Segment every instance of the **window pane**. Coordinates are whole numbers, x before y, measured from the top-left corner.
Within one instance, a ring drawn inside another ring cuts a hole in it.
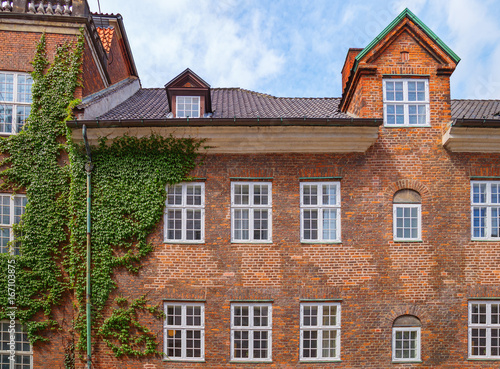
[[[318,306],[304,306],[303,309],[303,325],[306,326],[317,326],[318,324]]]
[[[268,197],[268,185],[254,185],[254,205],[267,205],[269,200]]]
[[[13,120],[12,116],[13,112],[13,106],[11,105],[1,105],[0,103],[0,132],[7,133],[12,133],[12,124]]]
[[[318,200],[317,185],[304,185],[303,188],[303,197],[302,201],[303,205],[316,205],[318,204]]]
[[[303,238],[306,240],[318,240],[318,210],[303,210]]]
[[[336,341],[337,331],[331,330],[325,330],[321,333],[323,334],[322,347],[323,348],[322,353],[322,357],[325,358],[332,358],[336,357],[336,348],[337,344]]]
[[[322,186],[323,190],[323,195],[322,197],[323,201],[323,205],[336,205],[337,200],[336,199],[336,186],[332,184],[333,185],[324,185]]]
[[[472,201],[475,204],[481,204],[486,202],[486,184],[484,183],[474,183],[472,189],[473,192]]]
[[[239,205],[249,205],[249,185],[243,185],[235,184],[234,187],[234,204]]]
[[[336,222],[337,211],[335,210],[329,210],[329,209],[323,211],[323,240],[334,240],[337,238],[336,235],[336,228],[337,220]]]
[[[268,238],[268,211],[266,210],[254,210],[254,240],[267,240]]]
[[[0,73],[0,101],[4,101],[13,102],[14,80],[14,74],[10,73]]]
[[[235,239],[240,240],[249,240],[249,210],[245,209],[235,209],[234,212],[234,235]]]

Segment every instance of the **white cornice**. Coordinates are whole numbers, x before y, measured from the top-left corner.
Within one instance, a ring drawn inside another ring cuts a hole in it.
[[[172,136],[180,138],[192,137],[198,139],[206,139],[204,146],[208,146],[206,153],[223,154],[306,153],[336,153],[365,152],[378,138],[378,127],[355,127],[343,126],[339,127],[331,126],[327,127],[281,126],[252,127],[244,126],[236,127],[214,126],[212,127],[125,127],[103,128],[88,128],[87,133],[90,143],[96,145],[99,137],[106,137],[111,139],[125,135],[141,137],[157,134],[165,137]],[[82,133],[80,128],[73,128],[73,140],[82,141]]]
[[[500,128],[487,128],[465,127],[456,127],[450,126],[443,136],[442,142],[444,147],[453,152],[472,152],[495,153],[500,153]]]

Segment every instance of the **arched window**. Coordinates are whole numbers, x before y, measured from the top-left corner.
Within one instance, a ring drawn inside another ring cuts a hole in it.
[[[403,315],[395,319],[393,323],[392,334],[392,360],[396,362],[413,362],[421,360],[420,348],[421,322],[417,317],[410,315]]]
[[[10,320],[12,321],[4,320],[0,322],[0,352],[1,368],[18,369],[33,369],[32,356],[32,348],[27,335],[26,331],[18,321]]]
[[[395,241],[421,241],[421,197],[419,193],[413,190],[407,189],[403,189],[396,192],[393,198],[393,237]]]

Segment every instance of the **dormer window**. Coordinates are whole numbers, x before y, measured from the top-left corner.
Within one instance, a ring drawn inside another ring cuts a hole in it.
[[[176,118],[200,118],[200,96],[176,96]]]
[[[202,79],[189,69],[187,69],[165,85],[168,103],[170,109],[167,113],[167,118],[198,118],[202,117],[206,118],[210,118],[212,113],[211,102],[211,97],[210,86]]]
[[[420,79],[388,79],[383,81],[384,105],[384,126],[389,127],[420,126],[430,126],[429,99],[429,85],[428,80]]]

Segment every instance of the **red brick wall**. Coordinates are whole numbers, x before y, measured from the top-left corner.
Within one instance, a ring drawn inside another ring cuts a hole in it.
[[[108,56],[108,71],[111,81],[111,85],[129,77],[129,67],[125,58],[124,53],[124,49],[121,44],[124,41],[119,41],[117,33],[115,33],[111,43],[111,47]]]
[[[210,155],[197,175],[206,177],[205,243],[200,245],[163,245],[163,225],[159,224],[151,239],[157,249],[145,262],[137,277],[118,273],[119,294],[136,297],[148,292],[148,298],[156,304],[168,299],[206,299],[205,341],[206,363],[164,363],[158,358],[138,360],[115,360],[112,355],[98,356],[107,368],[122,367],[143,368],[146,362],[157,368],[224,367],[250,367],[373,368],[404,367],[391,363],[391,329],[393,320],[401,314],[415,314],[422,322],[422,368],[490,368],[493,363],[467,362],[467,297],[500,296],[500,276],[497,272],[500,259],[495,251],[499,243],[470,241],[470,173],[489,171],[498,160],[498,155],[450,154],[439,145],[440,128],[383,130],[377,143],[364,154],[340,155],[329,154],[251,155]],[[300,242],[299,177],[312,176],[310,168],[328,176],[342,174],[341,185],[342,207],[342,244],[304,244]],[[230,177],[273,176],[273,244],[231,244],[230,239]],[[230,364],[230,300],[273,299],[273,364]],[[299,364],[299,315],[300,299],[342,298],[341,363]],[[413,188],[422,195],[422,242],[394,242],[392,234],[392,196],[400,188]],[[161,343],[162,327],[160,322],[150,322]],[[101,344],[99,352],[110,351]]]
[[[84,97],[99,91],[105,88],[105,85],[100,74],[95,61],[93,58],[91,50],[86,40],[85,45],[83,59],[83,97]]]
[[[7,71],[30,72],[34,69],[31,64],[35,55],[36,47],[43,33],[22,32],[4,31],[0,31],[0,70]],[[50,61],[53,59],[57,45],[63,44],[65,42],[76,42],[76,36],[55,34],[46,34],[47,55]]]

